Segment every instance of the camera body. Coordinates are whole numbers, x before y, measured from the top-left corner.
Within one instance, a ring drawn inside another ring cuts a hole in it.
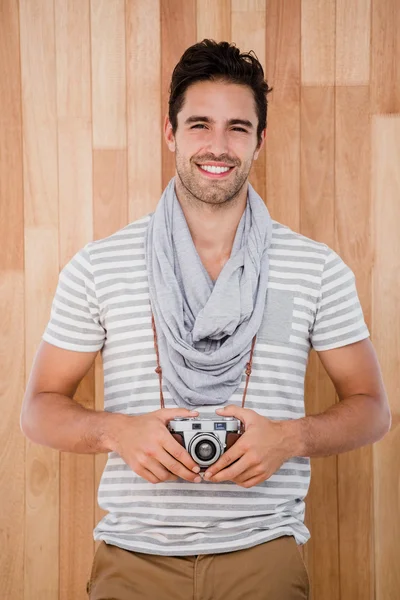
[[[230,448],[241,436],[240,430],[241,422],[234,417],[206,416],[201,416],[197,417],[177,417],[171,420],[167,425],[167,427],[175,439],[184,447],[194,460],[200,467],[200,472],[206,471],[208,467],[216,462],[224,452]]]

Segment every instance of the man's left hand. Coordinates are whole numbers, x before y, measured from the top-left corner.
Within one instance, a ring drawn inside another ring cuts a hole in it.
[[[251,409],[239,407],[235,405],[229,405],[221,409],[217,409],[216,413],[222,416],[233,416],[243,422],[245,431],[233,445],[230,449],[223,453],[216,463],[209,467],[205,474],[204,479],[212,482],[231,481],[243,487],[248,488],[256,485],[266,480],[279,469],[282,464],[292,456],[290,444],[284,425],[286,421],[273,421],[257,413]],[[212,477],[207,477],[207,473],[211,473]]]

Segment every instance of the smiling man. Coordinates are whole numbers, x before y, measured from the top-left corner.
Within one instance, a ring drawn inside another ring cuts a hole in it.
[[[261,132],[261,140],[257,139],[258,120],[252,91],[249,87],[221,81],[201,81],[191,85],[187,90],[183,107],[177,116],[180,126],[174,130],[169,118],[165,119],[165,134],[169,149],[176,153],[176,166],[175,189],[197,251],[211,278],[215,281],[230,256],[237,227],[246,207],[248,178],[253,162],[257,158],[265,140],[265,130]]]
[[[297,600],[309,598],[309,577],[298,547],[311,537],[304,523],[306,497],[310,483],[310,457],[335,455],[380,440],[390,428],[391,416],[380,370],[358,298],[354,274],[337,253],[323,243],[312,240],[271,219],[265,203],[247,179],[265,141],[268,88],[261,65],[252,54],[242,54],[234,45],[206,40],[187,49],[172,73],[168,116],[164,120],[165,141],[175,155],[176,171],[164,190],[155,210],[106,238],[86,244],[62,270],[53,303],[51,317],[34,362],[21,413],[21,428],[32,441],[65,451],[84,453],[109,452],[108,461],[99,486],[98,501],[107,514],[95,527],[94,538],[101,541],[95,556],[87,589],[91,599],[187,600],[193,598],[215,600]],[[178,425],[183,421],[197,431],[207,422],[218,432],[235,422],[242,427],[234,443],[222,448],[219,459],[203,461],[168,430],[170,421]],[[305,416],[304,379],[310,349],[315,348],[341,399],[321,415]],[[73,400],[74,392],[101,350],[104,367],[104,412],[85,409]]]

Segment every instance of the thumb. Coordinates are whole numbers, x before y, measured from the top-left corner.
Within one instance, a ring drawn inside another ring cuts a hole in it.
[[[222,416],[232,416],[237,418],[243,422],[245,425],[246,423],[246,416],[245,409],[242,408],[232,404],[224,407],[219,408],[214,411]]]
[[[196,416],[200,413],[194,410],[190,411],[189,409],[183,408],[164,408],[159,410],[160,416],[162,420],[165,424],[177,417],[191,417]]]

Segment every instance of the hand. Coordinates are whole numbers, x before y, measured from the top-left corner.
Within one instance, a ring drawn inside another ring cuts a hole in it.
[[[147,414],[135,416],[121,415],[122,419],[118,421],[118,430],[114,449],[136,473],[151,483],[158,483],[170,480],[176,481],[179,477],[191,482],[200,482],[201,478],[198,474],[200,468],[183,446],[176,441],[166,426],[169,421],[177,417],[198,416],[198,411],[190,411],[184,408],[164,408]]]
[[[208,468],[203,478],[212,482],[219,482],[229,480],[243,487],[248,488],[256,485],[266,480],[278,470],[282,464],[292,456],[289,442],[284,427],[284,421],[273,421],[251,410],[233,405],[229,405],[223,408],[215,410],[218,415],[235,417],[242,421],[245,427],[245,431],[228,451],[222,454],[218,461]],[[207,473],[211,473],[212,477],[207,477]]]

